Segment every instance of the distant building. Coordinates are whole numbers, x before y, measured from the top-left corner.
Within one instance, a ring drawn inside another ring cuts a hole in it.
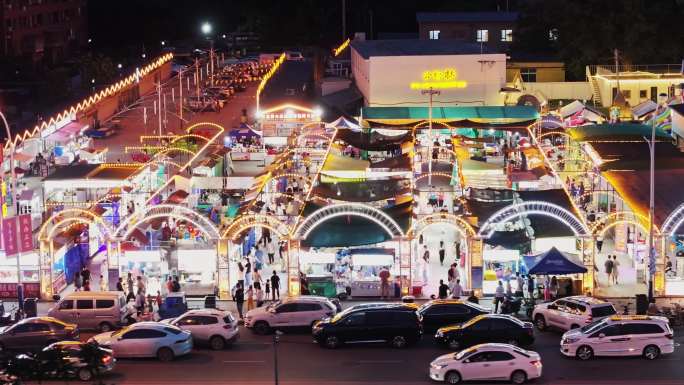
[[[421,90],[433,84],[442,92],[433,98],[437,106],[456,105],[483,106],[504,104],[500,90],[506,85],[506,54],[494,52],[477,44],[451,40],[440,39],[438,40],[356,40],[351,43],[351,60],[353,77],[356,85],[363,96],[365,106],[426,106],[429,98],[421,94]]]
[[[513,41],[515,25],[518,18],[518,12],[420,12],[416,16],[419,27],[419,35],[420,39],[436,40],[443,39],[459,40],[464,42],[477,43],[491,50],[506,52]]]
[[[61,61],[87,43],[87,19],[86,0],[2,0],[0,4],[0,36],[2,36],[2,52],[4,57],[29,59],[32,63],[44,62],[49,64]]]
[[[664,94],[670,98],[675,96],[675,90],[678,85],[684,83],[684,74],[681,64],[665,64],[661,65],[621,65],[616,69],[614,65],[591,65],[586,68],[587,77],[591,86],[593,101],[605,107],[610,107],[613,103],[619,89],[629,106],[635,106],[647,100],[658,101],[659,94]]]

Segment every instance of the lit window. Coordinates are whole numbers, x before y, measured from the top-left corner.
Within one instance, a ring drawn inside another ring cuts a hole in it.
[[[505,30],[501,30],[501,41],[504,42],[512,42],[513,38],[512,31],[511,29],[503,29]]]
[[[439,38],[440,30],[432,30],[430,31],[429,32],[429,39],[434,40],[440,39]]]
[[[529,83],[537,81],[536,76],[537,75],[536,68],[521,68],[520,74],[523,82]]]
[[[486,30],[477,30],[476,39],[477,42],[488,42],[488,30],[484,29]]]

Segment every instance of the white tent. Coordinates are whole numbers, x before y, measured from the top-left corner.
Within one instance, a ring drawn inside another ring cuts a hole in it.
[[[330,123],[325,124],[325,128],[338,128],[349,129],[358,130],[361,128],[358,124],[347,119],[341,116],[338,119]]]
[[[585,109],[585,105],[581,102],[577,100],[575,100],[569,104],[560,108],[559,111],[560,114],[564,119],[575,114],[580,111],[584,110]]]

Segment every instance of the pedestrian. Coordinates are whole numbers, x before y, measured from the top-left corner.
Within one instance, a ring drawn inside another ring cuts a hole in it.
[[[535,298],[534,297],[535,286],[534,279],[532,275],[528,274],[527,277],[527,289],[530,300],[531,299]]]
[[[242,262],[238,262],[237,266],[238,268],[238,283],[242,284],[244,288],[245,273],[245,270],[243,265]]]
[[[512,294],[512,289],[511,282],[510,278],[506,280],[506,295],[507,297],[511,297],[513,293]]]
[[[556,299],[558,294],[558,282],[556,276],[553,276],[551,279],[550,284],[549,291],[550,289],[550,294],[552,299]]]
[[[83,290],[86,291],[91,291],[90,284],[90,280],[85,280],[83,284]]]
[[[235,301],[237,310],[239,315],[240,319],[243,319],[243,314],[244,294],[244,290],[242,285],[239,281],[236,285],[233,295],[233,300]]]
[[[136,278],[137,284],[137,289],[143,293],[144,295],[146,292],[146,287],[143,281],[141,276],[137,276]]]
[[[255,263],[254,266],[254,270],[260,270],[263,268],[264,258],[264,252],[258,247],[260,246],[256,246],[256,249],[254,255],[254,259]]]
[[[607,276],[607,281],[610,286],[612,279],[613,262],[610,255],[609,254],[604,264],[605,272]]]
[[[440,265],[443,266],[443,264],[445,257],[445,251],[444,242],[445,241],[441,240],[439,246],[439,255]]]
[[[524,280],[520,272],[516,272],[516,285],[517,283],[515,294],[516,297],[521,297],[525,296],[523,294]]]
[[[107,283],[104,278],[102,274],[101,274],[99,278],[99,283],[100,291],[106,291],[108,290]]]
[[[613,255],[613,259],[612,276],[614,284],[618,284],[619,271],[619,267],[620,263],[617,258],[617,255]]]
[[[74,274],[74,285],[75,291],[81,291],[82,285],[82,280],[80,272],[76,272],[78,273]]]
[[[128,292],[133,293],[134,293],[133,284],[133,280],[132,273],[130,272],[128,272],[127,279],[126,284],[127,282],[127,286],[126,288]]]
[[[90,280],[91,275],[89,270],[84,266],[82,269],[81,274],[84,285],[85,285],[86,280]]]
[[[262,289],[261,288],[257,288],[255,289],[256,307],[260,307],[263,306],[264,300],[264,293]]]
[[[427,263],[429,263],[430,256],[429,251],[427,245],[424,245],[424,247],[423,260]]]
[[[463,294],[463,289],[461,285],[460,284],[460,279],[455,279],[452,283],[450,289],[452,297],[452,298],[456,299],[460,299],[460,298]]]
[[[270,286],[270,279],[267,279],[265,283],[265,297],[267,300],[270,296],[270,291],[271,293]]]
[[[145,298],[142,291],[138,290],[138,292],[136,296],[135,297],[135,304],[137,312],[137,315],[140,316],[144,311],[145,302]]]
[[[596,243],[597,251],[600,253],[602,249],[602,246],[604,241],[602,236],[600,234],[596,239]]]
[[[268,257],[268,261],[269,265],[270,265],[274,264],[275,246],[274,242],[270,242],[266,245],[266,249]]]
[[[124,280],[120,277],[119,277],[117,282],[116,289],[117,291],[124,292],[123,281]]]
[[[147,307],[148,313],[152,313],[154,312],[154,308],[153,306],[155,299],[150,295],[152,294],[147,294]]]
[[[424,242],[423,234],[420,234],[419,237],[419,244],[423,244]]]
[[[383,266],[380,272],[379,273],[379,277],[381,281],[381,299],[384,299],[389,298],[389,282],[390,274],[389,270],[387,266]]]
[[[494,309],[493,313],[498,313],[498,309],[499,303],[502,303],[504,299],[505,295],[504,293],[505,293],[502,281],[498,280],[498,285],[496,288],[494,300]]]
[[[245,268],[245,286],[249,289],[252,285],[252,264],[249,257],[246,259]]]
[[[179,281],[178,276],[174,276],[173,279],[173,292],[180,292],[181,288]]]
[[[170,274],[167,278],[166,285],[167,294],[173,292],[173,280]]]
[[[162,296],[159,290],[158,289],[156,297],[156,302],[157,308],[158,310],[161,306],[163,301],[162,300]]]
[[[439,282],[438,295],[439,299],[445,299],[448,297],[448,293],[449,287],[445,284],[444,284],[443,280],[440,280]]]
[[[280,293],[279,292],[280,279],[278,275],[277,275],[275,271],[274,270],[270,279],[271,283],[272,295],[272,300],[274,301],[279,298]]]
[[[448,271],[448,282],[450,282],[450,283],[456,279],[455,274],[456,276],[456,264],[454,263],[452,263]]]
[[[249,286],[247,292],[247,310],[248,312],[253,309],[255,308],[254,297],[254,290],[252,286]]]

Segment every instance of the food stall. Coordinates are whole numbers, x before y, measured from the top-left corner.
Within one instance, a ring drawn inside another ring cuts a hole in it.
[[[144,276],[147,280],[146,286],[148,294],[155,295],[158,290],[161,292],[163,283],[167,278],[170,273],[169,262],[166,251],[162,248],[153,250],[140,250],[124,251],[120,257],[119,261],[120,277],[126,277],[130,271],[134,279],[138,276]]]
[[[379,274],[383,267],[388,267],[390,271],[391,276],[395,276],[399,275],[398,269],[395,268],[393,250],[386,250],[392,254],[384,253],[374,254],[368,250],[358,249],[357,250],[351,249],[351,270],[350,279],[351,295],[358,297],[381,297],[381,282]]]
[[[201,296],[214,294],[217,287],[216,283],[217,259],[217,252],[215,248],[211,249],[185,249],[179,248],[177,251],[179,280],[182,291],[191,296]]]
[[[33,252],[20,255],[20,261],[21,281],[24,287],[24,298],[32,297],[39,298],[40,296],[39,269],[38,254]],[[17,294],[17,274],[16,257],[10,258],[5,258],[4,252],[0,257],[0,299],[9,298],[16,298]]]
[[[506,281],[510,279],[512,291],[516,292],[517,282],[515,279],[515,273],[519,271],[521,258],[519,250],[511,250],[498,247],[496,248],[486,248],[483,252],[484,273],[482,289],[484,295],[491,295],[495,293],[498,281],[502,281],[505,287]]]
[[[333,297],[337,295],[338,291],[336,280],[336,253],[332,251],[322,250],[312,250],[306,251],[302,251],[299,256],[300,270],[305,274],[308,281],[308,286],[312,295],[319,295],[329,297]]]

